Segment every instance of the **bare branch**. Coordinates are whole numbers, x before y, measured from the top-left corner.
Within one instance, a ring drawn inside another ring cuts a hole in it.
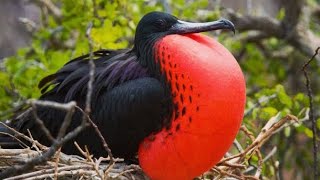
[[[88,40],[89,44],[89,63],[90,67],[89,76],[89,80],[87,86],[88,89],[86,97],[86,101],[85,112],[89,115],[91,112],[91,103],[92,91],[94,79],[95,69],[95,65],[93,61],[94,56],[93,47],[93,41],[90,34],[91,32],[92,26],[93,26],[92,22],[90,22],[87,28],[86,32],[86,36]]]
[[[302,69],[303,70],[306,81],[307,95],[308,93],[309,101],[309,105],[310,109],[309,113],[309,117],[312,123],[313,141],[313,151],[314,161],[313,165],[314,171],[314,179],[318,179],[318,160],[317,155],[318,151],[317,136],[318,135],[317,133],[316,120],[314,116],[313,100],[313,96],[310,79],[308,75],[307,68],[309,65],[315,58],[319,53],[320,47],[318,47],[315,51],[314,55],[305,63]]]
[[[164,12],[171,14],[172,12],[172,10],[167,0],[159,0],[162,5],[164,9]]]
[[[232,10],[230,9],[226,9],[226,12],[230,19],[235,25],[240,32],[252,30],[257,30],[263,32],[267,35],[276,36],[280,35],[284,37],[285,33],[281,27],[281,22],[272,18],[268,17],[258,17],[247,15],[243,16],[236,13]]]
[[[85,113],[89,115],[91,111],[91,100],[94,77],[95,69],[95,65],[93,61],[94,54],[93,49],[93,41],[90,35],[92,26],[92,22],[90,22],[87,28],[86,35],[87,38],[89,43],[89,55],[90,73],[89,71],[90,78],[88,84],[88,90],[86,98],[86,102]],[[97,133],[103,144],[104,149],[105,149],[110,159],[110,166],[111,166],[115,163],[111,150],[107,144],[103,136],[100,131],[96,125],[91,119],[88,115],[86,118],[91,125],[95,130],[96,134]],[[78,107],[79,110],[82,111],[82,109]]]
[[[76,128],[72,131],[67,134],[62,138],[60,139],[56,139],[48,150],[41,155],[34,158],[30,160],[26,163],[22,165],[16,165],[6,169],[2,172],[0,174],[0,179],[1,179],[14,175],[23,173],[31,169],[36,165],[43,163],[44,163],[52,157],[63,144],[77,136],[82,130],[88,126],[89,125],[85,122],[87,121],[82,121],[81,125]],[[34,105],[35,104],[53,108],[68,109],[69,111],[73,111],[72,110],[76,104],[73,102],[71,102],[67,104],[62,104],[54,102],[40,101],[34,101]],[[73,116],[66,116],[65,122],[66,121],[71,121],[72,117]],[[68,127],[61,127],[59,134],[64,135],[63,130],[63,129]],[[68,126],[69,124],[64,122],[62,126]]]
[[[267,157],[263,160],[260,150],[261,146],[279,129],[289,121],[293,120],[297,121],[296,116],[288,115],[281,119],[280,119],[279,115],[270,119],[262,129],[258,136],[255,138],[251,132],[244,126],[241,127],[241,129],[253,142],[248,146],[242,152],[223,159],[215,166],[213,170],[220,176],[217,177],[236,177],[242,179],[258,179],[261,173],[262,167],[263,162],[265,161],[273,155],[275,150],[272,150]],[[245,161],[251,158],[254,153],[258,158],[258,166],[254,176],[249,176],[243,174],[254,169],[251,165],[247,168]],[[243,173],[234,170],[239,168],[244,170]],[[245,166],[243,169],[243,165]]]
[[[39,147],[41,148],[39,149],[46,150],[47,148],[47,147],[43,145],[29,137],[21,133],[10,127],[4,123],[0,121],[0,125],[1,124],[11,131],[16,135],[14,136],[18,136],[21,137],[30,142],[35,144]]]
[[[287,32],[289,32],[295,29],[296,26],[298,25],[304,2],[304,0],[293,0],[289,3],[285,0],[281,0],[282,7],[284,7],[285,12],[285,16],[282,22],[281,23],[284,28]]]
[[[43,6],[47,8],[48,8],[48,10],[52,13],[54,17],[58,19],[62,18],[62,13],[58,7],[56,7],[54,3],[50,0],[37,0],[35,1],[39,3]]]
[[[41,106],[50,107],[56,109],[58,109],[68,111],[71,109],[75,106],[76,106],[76,102],[74,101],[72,101],[68,103],[60,103],[52,101],[36,100],[32,99],[28,101],[30,103],[28,104],[33,104]]]
[[[296,2],[288,3],[287,1],[283,1],[283,6],[285,9],[285,16],[282,22],[278,20],[270,17],[257,17],[249,15],[242,16],[229,9],[224,10],[230,19],[235,25],[240,32],[253,31],[258,31],[261,35],[252,38],[255,40],[259,40],[271,37],[275,37],[279,39],[284,39],[290,45],[302,53],[308,56],[312,56],[315,48],[320,45],[320,38],[316,35],[309,29],[309,25],[303,22],[300,16],[302,13],[304,5],[304,0],[293,0]],[[320,62],[320,58],[315,58]],[[309,18],[303,18],[308,20]]]
[[[66,115],[65,116],[64,120],[61,126],[58,134],[56,139],[59,140],[64,136],[71,122],[73,114],[74,114],[75,108],[76,105],[72,106],[71,106],[69,110],[68,110]]]
[[[32,101],[31,104],[32,108],[32,112],[35,119],[35,121],[39,126],[49,140],[52,142],[54,141],[54,139],[50,132],[46,127],[43,122],[38,116],[37,113],[37,109],[35,103],[34,105],[34,101]]]
[[[261,106],[263,102],[264,103],[265,103],[277,97],[277,95],[275,94],[273,94],[269,96],[262,96],[262,97],[258,99],[257,103],[256,103],[250,108],[245,111],[244,116],[247,116],[252,113],[252,111],[256,108]]]

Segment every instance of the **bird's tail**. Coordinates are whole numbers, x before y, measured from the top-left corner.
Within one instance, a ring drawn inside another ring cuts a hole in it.
[[[0,148],[7,149],[12,149],[21,148],[21,141],[19,142],[18,138],[14,136],[14,133],[4,125],[1,122],[0,124]]]

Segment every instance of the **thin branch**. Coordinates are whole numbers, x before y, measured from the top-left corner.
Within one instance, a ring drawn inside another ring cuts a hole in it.
[[[32,99],[27,102],[30,104],[34,104],[36,105],[50,107],[56,109],[68,111],[76,105],[76,102],[74,101],[72,101],[68,103],[60,103],[52,101],[49,101],[39,100]]]
[[[62,14],[61,10],[57,7],[55,5],[51,0],[36,0],[36,2],[40,3],[40,4],[48,9],[53,15],[56,19],[60,19],[62,18]]]
[[[40,147],[40,149],[44,150],[48,149],[47,147],[41,144],[37,141],[36,141],[29,137],[25,135],[10,127],[6,124],[0,121],[0,125],[1,124],[11,131],[16,135],[14,136],[18,136],[21,137],[30,142],[36,144],[36,146]]]
[[[256,177],[254,178],[261,179],[258,177],[260,177],[262,170],[263,160],[262,155],[260,151],[260,148],[257,148],[255,151],[256,154],[258,158],[258,165],[257,170],[254,176]]]
[[[262,161],[262,163],[264,163],[272,157],[277,151],[277,147],[276,146],[274,147],[273,148],[266,156]],[[244,173],[248,173],[255,169],[257,167],[251,166],[245,170]]]
[[[89,76],[89,80],[87,86],[88,90],[87,91],[86,99],[85,112],[89,115],[91,112],[91,101],[93,86],[95,70],[95,65],[93,61],[94,56],[93,47],[93,41],[90,34],[93,24],[91,21],[88,25],[86,32],[86,36],[88,40],[89,44],[89,63],[90,67]]]
[[[233,144],[240,153],[243,152],[243,148],[240,143],[239,143],[237,139],[236,138],[233,142]]]
[[[264,96],[260,97],[256,103],[250,108],[245,111],[244,116],[247,116],[251,114],[254,109],[261,106],[262,104],[267,102],[277,97],[277,95],[275,94],[273,94],[269,96]]]
[[[68,110],[66,115],[65,116],[64,120],[61,126],[58,134],[56,139],[59,140],[64,136],[66,132],[68,127],[69,127],[70,123],[71,123],[73,114],[74,114],[75,108],[76,105],[72,106],[71,106],[69,110]]]
[[[57,153],[57,157],[55,162],[54,175],[54,180],[58,180],[58,166],[60,158],[61,148],[59,148]]]
[[[101,133],[101,132],[97,126],[88,115],[87,118],[87,119],[91,125],[94,129],[96,133],[99,137],[102,143],[104,148],[108,155],[110,159],[110,164],[113,164],[115,161],[113,156],[111,150],[105,140],[105,139]],[[81,107],[76,106],[77,109],[83,113],[85,112],[80,108]]]
[[[50,132],[46,127],[41,119],[38,117],[37,112],[37,108],[35,104],[34,105],[34,101],[31,102],[33,116],[34,116],[35,121],[44,133],[46,136],[50,141],[51,142],[55,141],[54,140],[54,139]]]
[[[88,90],[86,98],[86,104],[85,113],[89,115],[91,111],[91,103],[92,89],[93,87],[95,69],[95,65],[93,61],[94,54],[93,49],[93,41],[90,35],[92,26],[92,22],[90,22],[87,28],[86,35],[87,38],[89,43],[89,55],[90,73],[89,71],[90,78],[88,84]],[[91,119],[88,115],[86,118],[94,129],[95,129],[96,134],[97,133],[103,144],[103,146],[106,151],[107,152],[110,159],[110,167],[115,162],[110,148],[109,147],[106,142],[105,139],[96,125]],[[81,108],[77,108],[81,111],[83,110]]]
[[[231,160],[236,158],[241,157],[245,154],[252,154],[252,151],[253,153],[255,149],[261,147],[268,138],[270,138],[270,136],[274,134],[274,132],[282,126],[287,122],[292,120],[297,121],[297,119],[295,116],[291,115],[287,115],[280,120],[279,121],[275,121],[276,118],[275,117],[271,118],[268,122],[263,128],[263,129],[258,136],[254,140],[243,152],[227,158],[225,158],[218,163],[220,163]],[[252,134],[243,126],[242,125],[241,130],[244,130],[245,133],[249,135],[250,139],[253,139],[250,134]]]
[[[164,12],[171,14],[172,12],[172,10],[167,0],[159,0],[162,5],[164,9]]]
[[[72,131],[67,134],[62,138],[57,140],[58,139],[55,140],[48,150],[41,155],[30,160],[26,163],[22,165],[16,165],[6,169],[0,173],[0,179],[3,179],[10,176],[18,174],[21,174],[27,171],[32,169],[35,166],[39,164],[44,163],[48,160],[52,158],[52,157],[57,151],[60,147],[68,141],[76,137],[82,130],[88,126],[89,125],[85,122],[87,121],[82,121],[81,125],[76,128]],[[76,104],[73,102],[71,102],[67,104],[62,104],[54,102],[41,102],[34,101],[35,105],[36,104],[53,108],[55,107],[65,109],[69,109],[69,111],[73,111],[72,110]],[[61,127],[59,134],[65,135],[61,132],[65,127]],[[67,123],[62,123],[66,126],[69,124]],[[72,120],[66,119],[64,120],[66,121],[70,121]],[[67,117],[71,119],[72,115]]]
[[[5,132],[0,132],[0,134],[7,136],[8,136],[14,139],[20,143],[19,145],[23,146],[25,148],[29,147],[23,142],[15,136]]]
[[[318,47],[315,51],[314,55],[305,63],[302,69],[303,70],[306,81],[307,95],[308,93],[309,101],[309,105],[310,109],[309,113],[309,117],[312,123],[313,141],[313,150],[314,164],[313,162],[314,178],[315,180],[318,179],[319,176],[318,171],[318,160],[317,156],[318,150],[317,137],[317,133],[316,120],[314,116],[313,97],[313,96],[310,79],[308,75],[307,68],[309,65],[315,58],[319,53],[320,47]]]
[[[21,175],[6,179],[8,180],[25,179],[33,177],[39,177],[40,180],[41,175],[53,174],[52,175],[53,178],[55,171],[54,169],[44,169],[46,170],[33,171],[35,172],[28,173]],[[90,168],[90,166],[88,165],[72,165],[74,166],[61,167],[56,170],[59,172],[66,171],[75,170],[83,168],[83,169]],[[59,174],[56,175],[59,177]]]

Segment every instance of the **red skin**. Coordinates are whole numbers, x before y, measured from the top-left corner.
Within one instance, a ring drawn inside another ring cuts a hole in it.
[[[240,127],[243,116],[245,104],[245,82],[243,74],[237,62],[230,52],[222,45],[215,40],[207,36],[199,34],[191,34],[189,35],[169,35],[158,41],[156,45],[158,50],[156,56],[172,85],[172,90],[175,95],[174,102],[179,104],[179,115],[177,119],[172,121],[172,125],[170,130],[164,129],[155,135],[155,138],[146,138],[140,145],[138,154],[140,164],[145,173],[153,180],[187,180],[198,176],[212,167],[221,159],[231,146]],[[171,71],[171,79],[168,72]],[[185,106],[185,114],[183,109]],[[176,81],[178,85],[177,89]]]

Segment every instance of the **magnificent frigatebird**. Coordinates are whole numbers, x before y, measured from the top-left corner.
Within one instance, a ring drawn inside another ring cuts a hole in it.
[[[233,25],[230,21],[223,19],[217,21],[202,23],[192,23],[179,20],[170,14],[159,12],[151,12],[144,16],[137,26],[133,48],[129,50],[101,50],[94,52],[96,69],[94,76],[91,119],[95,122],[111,149],[114,156],[129,159],[138,155],[140,165],[147,174],[153,179],[190,179],[206,171],[221,159],[232,143],[239,128],[243,115],[245,100],[245,82],[240,68],[233,56],[220,44],[212,38],[196,33],[221,29],[235,30]],[[39,99],[60,102],[76,101],[79,107],[84,108],[89,78],[89,55],[85,55],[70,61],[54,74],[45,77],[39,84],[43,94]],[[33,114],[29,113],[18,120],[14,120],[8,125],[27,135],[29,129],[33,138],[48,146],[50,142],[35,122]],[[36,113],[55,137],[67,113],[61,110],[38,106]],[[92,154],[98,157],[107,155],[93,128],[89,127],[73,140],[82,146],[86,145]],[[72,142],[68,142],[62,149],[66,154],[79,154]],[[76,110],[69,131],[79,125],[81,121],[82,113]],[[1,146],[19,144],[11,139],[2,137],[0,142]]]

